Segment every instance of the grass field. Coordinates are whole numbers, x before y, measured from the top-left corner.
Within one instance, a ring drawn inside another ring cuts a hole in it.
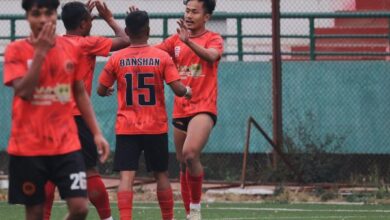
[[[203,220],[253,220],[257,219],[272,220],[315,220],[319,219],[340,220],[379,220],[390,219],[390,206],[378,205],[324,205],[302,204],[272,204],[250,203],[212,203],[207,205],[203,203],[202,210]],[[156,220],[160,219],[160,212],[157,203],[134,203],[133,219],[138,220]],[[0,202],[0,220],[17,220],[24,219],[24,208],[21,206],[11,206],[4,202]],[[52,219],[62,219],[66,212],[66,207],[64,203],[55,203],[53,210]],[[175,220],[184,220],[184,216],[183,209],[181,204],[176,204],[175,209]],[[90,207],[90,211],[87,220],[99,220],[97,214],[93,207]],[[113,214],[114,219],[118,219],[117,204],[112,204]]]

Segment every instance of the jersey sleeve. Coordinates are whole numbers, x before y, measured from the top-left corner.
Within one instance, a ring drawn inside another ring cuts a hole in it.
[[[21,78],[26,75],[28,68],[28,63],[33,61],[31,60],[24,60],[20,54],[21,48],[19,51],[14,44],[9,44],[5,51],[4,60],[4,66],[3,81],[6,86],[10,86],[12,85],[12,81],[18,78]]]
[[[164,60],[164,72],[163,70],[164,75],[164,79],[167,84],[168,84],[174,81],[179,80],[180,80],[180,77],[177,69],[171,57],[167,56],[166,56]]]
[[[114,83],[116,79],[116,74],[115,65],[113,57],[110,57],[108,61],[105,65],[99,77],[99,83],[106,87],[111,87]]]
[[[212,36],[209,40],[206,46],[206,48],[213,48],[217,50],[219,54],[220,58],[222,55],[224,47],[223,44],[223,40],[221,36],[217,34],[214,35],[212,35]]]
[[[109,38],[98,36],[88,36],[84,38],[83,39],[81,46],[85,52],[89,55],[102,56],[108,56],[112,46],[113,42],[111,38]]]
[[[166,39],[161,43],[157,45],[155,45],[155,47],[167,52],[169,55],[173,57],[174,55],[174,49],[175,37],[173,37],[176,35],[174,35],[170,37],[169,37]]]

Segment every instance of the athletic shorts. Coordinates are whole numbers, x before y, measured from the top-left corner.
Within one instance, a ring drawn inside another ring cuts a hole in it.
[[[181,118],[174,118],[172,121],[173,126],[178,129],[183,131],[187,132],[188,127],[189,123],[192,119],[194,117],[198,114],[200,114],[204,113],[210,116],[212,119],[214,123],[214,127],[216,125],[217,121],[217,116],[214,114],[207,112],[201,112],[192,116]]]
[[[167,133],[162,134],[150,135],[116,135],[116,146],[114,158],[114,171],[134,171],[138,170],[139,166],[139,160],[142,150],[144,153],[146,167],[148,172],[152,171],[157,172],[164,172],[168,170],[168,161],[169,157],[168,150],[168,137]]]
[[[93,135],[83,119],[82,116],[75,116],[75,121],[77,125],[78,130],[78,134],[81,145],[82,151],[81,151],[83,156],[86,168],[88,169],[96,167],[98,158],[97,147],[94,141],[94,139]]]
[[[36,156],[32,157],[24,156],[16,156],[10,155],[9,164],[9,203],[14,204],[19,204],[32,205],[43,204],[45,200],[45,195],[44,186],[48,180],[52,181],[58,188],[61,198],[64,199],[74,197],[87,197],[87,192],[85,167],[82,156],[80,151],[75,151],[67,154],[54,156]]]

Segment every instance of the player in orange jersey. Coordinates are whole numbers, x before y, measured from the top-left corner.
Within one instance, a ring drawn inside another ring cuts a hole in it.
[[[190,0],[184,2],[186,6],[184,18],[178,21],[179,27],[176,34],[168,38],[157,47],[169,53],[173,59],[178,69],[183,83],[191,87],[194,93],[194,95],[191,100],[182,99],[175,97],[173,114],[174,138],[177,158],[181,164],[181,171],[180,175],[181,189],[182,196],[188,219],[195,220],[201,219],[200,210],[201,192],[204,173],[202,165],[200,161],[200,155],[217,120],[217,79],[218,65],[223,52],[223,38],[217,33],[212,32],[206,29],[205,24],[210,19],[216,4],[215,0]]]
[[[87,72],[83,80],[88,94],[91,95],[93,77],[95,66],[97,56],[108,56],[110,51],[114,51],[128,46],[130,42],[123,28],[118,25],[106,4],[99,1],[93,1],[89,0],[86,4],[76,1],[69,2],[63,5],[61,15],[62,20],[66,29],[65,37],[77,42],[87,57],[86,61],[82,65],[86,65]],[[74,117],[77,125],[79,137],[81,143],[83,155],[87,171],[87,188],[89,200],[96,208],[100,218],[106,220],[112,220],[111,211],[108,194],[104,184],[96,168],[97,163],[98,153],[93,138],[92,134],[82,117],[78,108],[74,105]],[[116,37],[112,38],[97,36],[90,36],[90,31],[92,27],[92,17],[91,12],[95,6],[99,12],[99,16],[102,17],[115,33]],[[54,197],[55,185],[51,182],[47,182],[45,189],[46,193],[45,210],[45,220],[49,220]]]
[[[118,94],[118,108],[116,124],[116,147],[114,161],[114,170],[120,172],[120,183],[118,189],[118,206],[121,220],[132,220],[132,212],[133,184],[141,152],[143,151],[148,171],[153,171],[157,184],[157,196],[160,206],[163,220],[173,220],[173,198],[172,191],[168,177],[168,139],[167,135],[168,127],[164,93],[164,81],[169,85],[175,94],[183,99],[191,97],[191,89],[182,84],[177,70],[170,56],[165,52],[147,44],[149,36],[149,17],[145,11],[134,11],[126,16],[126,30],[131,42],[131,46],[112,55],[102,71],[99,80],[98,94],[102,96],[107,95],[108,90],[117,80]]]
[[[85,165],[82,158],[76,125],[72,113],[74,99],[93,135],[96,146],[102,153],[101,161],[103,162],[107,159],[109,147],[99,128],[87,93],[82,80],[86,71],[85,66],[81,64],[85,57],[76,43],[63,37],[56,36],[55,31],[56,27],[58,0],[22,0],[22,6],[26,12],[26,17],[32,32],[29,38],[10,43],[7,47],[5,54],[4,75],[4,84],[14,88],[14,96],[12,108],[12,125],[8,148],[8,152],[10,156],[9,173],[10,188],[9,193],[9,203],[14,204],[24,204],[26,209],[26,219],[43,219],[44,203],[45,198],[44,185],[49,179],[58,186],[61,195],[67,202],[69,213],[66,219],[85,219],[88,212]]]

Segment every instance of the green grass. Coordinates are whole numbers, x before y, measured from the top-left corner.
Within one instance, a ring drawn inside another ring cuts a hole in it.
[[[252,220],[256,219],[273,220],[353,220],[379,220],[390,219],[390,206],[378,205],[334,205],[294,204],[278,204],[248,203],[220,203],[202,204],[202,212],[203,220],[229,220]],[[157,203],[134,203],[133,219],[138,220],[156,220],[160,219],[160,212]],[[0,219],[5,220],[19,220],[24,218],[24,210],[23,206],[12,205],[2,202],[0,205]],[[66,207],[64,203],[55,203],[53,208],[52,219],[63,219],[66,213]],[[181,204],[176,204],[175,209],[175,220],[184,220],[183,208]],[[90,212],[88,216],[88,220],[99,220],[98,216],[94,208],[90,206]],[[118,219],[117,204],[112,204],[113,218]]]

